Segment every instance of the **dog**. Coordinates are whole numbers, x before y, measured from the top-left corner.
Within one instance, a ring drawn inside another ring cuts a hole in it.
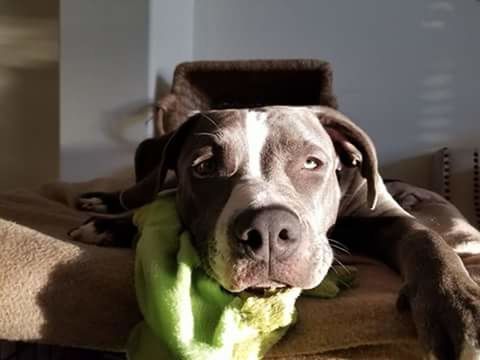
[[[96,212],[120,213],[132,210],[153,201],[158,192],[167,187],[177,187],[177,209],[182,222],[191,232],[205,271],[228,291],[236,293],[248,289],[275,288],[288,286],[308,289],[317,286],[325,276],[333,261],[332,239],[344,243],[351,249],[380,259],[399,272],[404,281],[398,300],[398,308],[410,310],[421,342],[431,357],[441,359],[480,359],[480,287],[468,273],[456,251],[464,244],[480,245],[480,236],[451,204],[438,195],[394,181],[385,184],[379,174],[375,147],[366,133],[343,114],[333,109],[321,106],[311,107],[272,106],[252,109],[214,110],[192,114],[176,131],[159,138],[146,140],[138,147],[135,158],[136,185],[121,192],[84,194],[78,200],[79,209]],[[75,240],[92,243],[129,243],[135,232],[130,220],[95,218],[70,233]],[[438,217],[431,222],[432,215],[423,210],[430,205],[436,205]],[[175,174],[173,182],[167,185],[171,172]]]

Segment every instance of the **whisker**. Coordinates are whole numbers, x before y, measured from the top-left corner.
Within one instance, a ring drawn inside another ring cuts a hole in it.
[[[339,275],[338,270],[333,266],[331,266],[330,269],[332,269],[335,273],[338,277]]]
[[[334,269],[334,270],[338,277],[338,281],[346,288],[350,288],[351,286],[352,285],[348,283],[343,280],[338,273],[334,267],[333,266],[330,268]],[[351,273],[351,271],[340,261],[334,257],[334,261],[335,261],[343,268],[346,273],[350,275]]]
[[[330,244],[332,248],[333,248],[344,253],[348,255],[351,255],[351,253],[346,249],[342,247],[335,244]]]
[[[335,265],[336,262],[342,269],[346,274],[351,275],[352,271],[348,268],[334,255],[333,258],[333,264],[330,265],[329,270],[330,271],[331,270],[335,273],[337,277],[337,281],[342,284],[345,288],[351,288],[351,284],[342,279],[342,275],[339,272],[339,270]],[[323,246],[327,246],[327,244],[323,242]],[[334,242],[338,242],[336,241],[334,240]]]
[[[344,244],[337,240],[331,238],[327,239],[331,242],[341,245],[345,245]]]
[[[334,258],[333,260],[340,265],[345,272],[350,273],[350,271],[340,260],[335,257]]]
[[[348,254],[348,255],[352,255],[351,254],[347,246],[340,242],[336,240],[332,239],[328,238],[330,239],[328,239],[331,246]]]

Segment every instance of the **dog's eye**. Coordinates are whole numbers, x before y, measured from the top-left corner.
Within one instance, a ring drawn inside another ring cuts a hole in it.
[[[316,158],[312,157],[308,157],[305,161],[303,165],[303,168],[307,170],[314,170],[319,168],[323,165],[322,161]]]
[[[193,166],[193,170],[195,175],[199,177],[205,177],[214,175],[217,171],[217,165],[214,159],[210,158],[211,159],[204,160]]]

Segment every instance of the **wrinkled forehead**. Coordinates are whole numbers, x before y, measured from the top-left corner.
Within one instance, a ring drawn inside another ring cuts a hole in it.
[[[237,143],[242,142],[246,139],[264,139],[264,145],[271,143],[283,143],[288,142],[309,143],[323,148],[327,151],[334,151],[329,136],[313,112],[307,108],[294,107],[274,106],[270,107],[247,109],[217,110],[200,113],[194,132],[198,134],[213,134],[219,141],[227,143]]]

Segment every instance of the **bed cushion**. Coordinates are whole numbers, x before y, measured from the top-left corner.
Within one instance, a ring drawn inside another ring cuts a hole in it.
[[[56,183],[45,185],[35,190],[23,190],[0,194],[0,217],[7,220],[0,220],[0,306],[2,313],[0,320],[0,338],[107,350],[123,350],[130,330],[140,319],[133,288],[133,265],[134,253],[130,250],[98,247],[70,242],[66,234],[68,230],[84,221],[88,215],[76,211],[73,207],[75,195],[85,191],[108,190],[121,188],[130,181],[106,178],[78,184]],[[324,300],[302,297],[298,302],[299,322],[271,351],[268,356],[274,358],[323,359],[347,356],[351,358],[420,358],[420,350],[415,338],[415,331],[408,314],[399,314],[395,308],[396,295],[401,283],[400,278],[385,266],[371,259],[352,256],[341,261],[358,267],[357,286],[333,300]]]
[[[293,59],[283,60],[272,60],[196,61],[178,64],[175,69],[171,90],[168,94],[159,99],[155,106],[154,127],[156,136],[172,131],[185,121],[191,111],[203,111],[213,109],[236,108],[243,108],[273,105],[323,105],[337,108],[337,101],[332,89],[332,71],[329,63],[318,59]]]

